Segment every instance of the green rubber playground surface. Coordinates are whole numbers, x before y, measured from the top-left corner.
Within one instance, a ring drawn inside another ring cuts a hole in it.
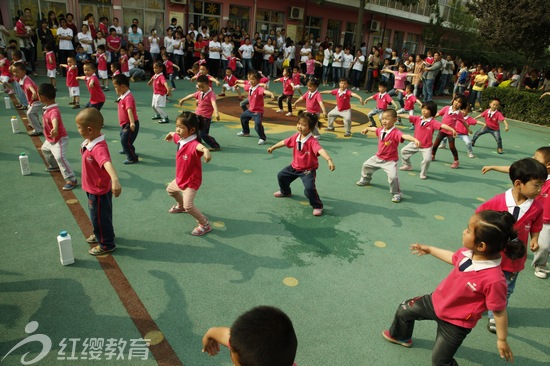
[[[185,214],[171,215],[167,211],[174,203],[164,190],[175,174],[175,145],[163,141],[180,110],[195,108],[191,101],[182,108],[176,107],[177,99],[195,90],[192,83],[181,80],[167,109],[172,123],[162,126],[151,120],[151,89],[143,82],[133,84],[141,127],[135,146],[141,158],[140,164],[122,165],[114,90],[109,91],[103,111],[106,126],[104,131],[122,186],[122,195],[113,200],[117,251],[103,258],[90,257],[85,239],[91,233],[86,196],[79,186],[71,193],[60,193],[60,173],[46,173],[43,159],[35,146],[39,139],[11,132],[10,119],[17,111],[0,108],[0,238],[2,245],[0,273],[0,365],[19,365],[40,358],[36,365],[75,365],[102,364],[156,365],[231,365],[228,351],[224,348],[216,358],[201,353],[201,337],[210,326],[230,325],[237,316],[256,305],[274,305],[285,311],[293,321],[298,338],[297,365],[429,365],[436,329],[436,322],[417,322],[411,350],[386,342],[380,334],[390,326],[395,309],[404,299],[431,292],[452,268],[432,257],[414,257],[407,248],[416,241],[455,250],[461,246],[462,231],[478,205],[510,187],[508,176],[497,173],[481,174],[482,165],[508,165],[550,143],[549,129],[510,120],[510,132],[503,133],[504,155],[497,155],[495,142],[489,134],[479,139],[474,150],[476,159],[468,159],[463,142],[457,141],[461,166],[451,170],[452,156],[449,150],[439,150],[424,182],[417,177],[421,154],[413,156],[413,172],[399,172],[403,201],[393,204],[384,171],[375,172],[371,187],[356,187],[362,163],[376,152],[376,139],[359,134],[373,102],[353,112],[353,137],[343,138],[343,127],[322,135],[321,144],[333,159],[337,169],[332,173],[321,158],[316,185],[325,206],[324,216],[314,217],[299,180],[294,182],[292,198],[278,199],[272,195],[278,188],[276,173],[291,162],[291,150],[282,148],[268,155],[267,147],[293,134],[296,118],[274,113],[276,104],[266,104],[265,125],[268,145],[259,146],[253,129],[249,138],[237,138],[239,110],[236,94],[217,99],[223,120],[213,123],[211,133],[223,147],[203,169],[203,182],[195,203],[211,221],[214,231],[202,237],[191,236],[195,221]],[[509,305],[509,342],[518,365],[546,365],[550,364],[549,321],[550,280],[537,279],[529,267],[521,273]],[[486,319],[482,319],[455,355],[459,365],[496,365],[505,363],[498,355],[495,336],[486,330]],[[68,159],[80,177],[79,137],[64,80],[58,78],[58,101],[70,139]],[[76,264],[63,267],[59,261],[56,237],[61,229],[71,233]],[[33,175],[20,175],[18,154],[28,153]],[[151,352],[140,345],[139,338],[151,339]],[[82,104],[88,100],[87,89],[81,84]],[[328,110],[335,102],[332,96],[324,95]],[[280,83],[271,86],[278,96]],[[440,108],[450,100],[437,100]]]

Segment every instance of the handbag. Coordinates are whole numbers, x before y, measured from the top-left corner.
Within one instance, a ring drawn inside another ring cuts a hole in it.
[[[379,74],[379,70],[378,69],[374,69],[373,72],[373,78],[378,78]]]
[[[290,66],[290,61],[289,59],[285,59],[282,64],[282,67],[285,68]]]
[[[274,55],[270,55],[269,60],[268,58],[268,63],[273,64],[275,62],[275,58],[272,56]]]

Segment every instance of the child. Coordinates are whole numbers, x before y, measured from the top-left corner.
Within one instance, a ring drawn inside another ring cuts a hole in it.
[[[497,98],[492,98],[489,104],[489,109],[486,110],[480,115],[474,118],[478,119],[482,116],[485,120],[485,126],[476,132],[473,137],[472,142],[472,146],[474,146],[477,139],[482,135],[488,133],[492,134],[495,139],[497,143],[497,154],[503,154],[502,145],[502,141],[500,133],[500,127],[499,123],[503,122],[505,126],[505,131],[508,132],[509,126],[507,122],[502,114],[498,109],[500,105],[500,100]]]
[[[120,59],[119,57],[120,69],[121,71],[125,76],[130,77],[129,68],[129,61],[126,47],[124,45],[120,50]]]
[[[212,89],[209,86],[209,78],[205,75],[200,75],[197,79],[197,91],[179,100],[179,105],[182,106],[185,101],[194,98],[197,100],[197,106],[195,113],[200,122],[201,127],[199,131],[200,139],[210,146],[210,151],[220,151],[221,147],[214,137],[210,136],[209,133],[213,114],[218,122],[220,119],[216,101],[216,96]]]
[[[82,188],[87,194],[91,220],[93,227],[93,234],[87,239],[87,243],[99,243],[89,250],[89,254],[95,256],[113,252],[116,248],[114,241],[115,235],[112,222],[112,195],[118,197],[122,191],[117,174],[111,161],[107,144],[101,130],[104,124],[103,115],[95,108],[87,108],[76,115],[76,123],[79,133],[85,140],[81,145],[82,161]]]
[[[72,99],[72,102],[69,103],[69,105],[73,105],[73,109],[80,109],[80,92],[79,83],[77,79],[78,73],[78,68],[75,57],[69,56],[67,59],[67,64],[61,64],[60,66],[67,69],[66,76],[66,85],[69,91],[69,95]]]
[[[344,137],[351,137],[351,105],[350,101],[352,96],[359,99],[359,103],[363,104],[362,97],[348,89],[349,83],[347,78],[341,78],[339,82],[339,89],[335,89],[331,91],[323,91],[319,94],[331,94],[336,96],[337,105],[328,115],[328,125],[325,131],[334,131],[334,122],[337,117],[342,117],[344,122],[345,132]]]
[[[414,109],[415,105],[413,104],[418,103],[422,108],[422,103],[418,100],[414,94],[414,84],[407,84],[404,91],[400,89],[396,89],[401,93],[404,93],[404,105],[402,109],[397,110],[397,114],[408,113],[411,117],[414,113]],[[414,130],[415,126],[411,124],[410,130]],[[401,125],[399,117],[397,125]],[[436,115],[434,114],[432,117]]]
[[[237,56],[237,50],[236,52],[235,50],[231,52],[231,56],[228,59],[228,68],[230,68],[231,69],[233,74],[238,75],[237,72],[237,62],[241,60]]]
[[[437,321],[437,334],[432,356],[432,365],[457,365],[454,356],[462,342],[475,326],[485,310],[490,309],[495,313],[498,336],[497,347],[501,357],[513,362],[513,355],[507,342],[506,282],[499,266],[501,258],[500,251],[507,253],[511,257],[518,258],[525,257],[525,251],[521,242],[512,226],[515,220],[508,212],[485,211],[471,216],[467,228],[463,231],[462,242],[463,247],[455,252],[422,244],[413,244],[409,247],[412,253],[420,256],[430,254],[454,267],[450,274],[441,282],[433,293],[404,301],[399,305],[390,329],[383,332],[382,336],[390,342],[406,347],[411,347],[413,343],[411,339],[415,321],[428,319]]]
[[[297,178],[301,178],[305,188],[304,192],[312,207],[314,216],[321,216],[323,212],[323,204],[317,192],[315,184],[316,175],[316,171],[319,165],[317,156],[319,155],[325,159],[328,163],[329,170],[332,171],[336,168],[331,158],[312,135],[312,131],[318,123],[317,116],[307,112],[299,112],[297,128],[298,133],[270,147],[267,151],[271,154],[274,150],[285,146],[293,149],[293,159],[292,164],[284,168],[277,174],[280,190],[274,193],[274,196],[278,198],[291,196],[290,184]]]
[[[11,74],[15,77],[13,77],[12,87],[16,94],[20,104],[16,105],[16,109],[23,110],[28,109],[28,101],[26,95],[19,83],[20,79],[14,75],[15,67],[18,64],[22,64],[25,71],[24,75],[26,75],[26,69],[24,61],[22,59],[23,55],[20,50],[15,49],[11,51],[12,63],[9,69]],[[10,45],[12,43],[10,40]]]
[[[214,76],[209,75],[209,70],[207,65],[205,64],[199,66],[199,70],[197,74],[196,74],[190,79],[192,82],[196,80],[200,75],[206,75],[209,81],[209,87],[211,88],[212,86],[212,82],[216,83],[217,87],[218,85],[219,87],[220,83]]]
[[[231,360],[236,365],[290,366],[295,366],[294,361],[297,348],[297,338],[291,321],[287,315],[279,309],[267,306],[258,306],[241,315],[233,324],[231,328],[225,327],[210,328],[202,338],[203,351],[211,356],[218,354],[221,344],[229,348]]]
[[[469,115],[472,110],[472,106],[468,104],[466,107],[461,110],[464,120],[465,124],[459,123],[456,124],[455,128],[458,134],[457,137],[464,141],[466,145],[468,152],[468,157],[473,158],[475,157],[473,153],[472,144],[468,134],[471,132],[468,126],[472,126],[478,124],[485,126],[485,123],[478,121],[470,116]]]
[[[45,171],[52,172],[60,171],[66,183],[62,189],[66,191],[71,190],[76,187],[77,183],[74,173],[70,165],[65,156],[66,151],[68,144],[68,136],[62,121],[61,115],[57,103],[55,102],[56,92],[54,85],[44,83],[39,86],[38,93],[40,100],[44,105],[43,121],[46,140],[40,148],[48,165]]]
[[[283,77],[282,77],[273,81],[275,82],[273,83],[280,82],[283,84],[283,92],[278,99],[278,103],[279,109],[275,112],[279,113],[284,113],[283,106],[283,100],[285,99],[287,100],[288,112],[285,116],[292,116],[292,100],[294,93],[294,89],[295,85],[290,75],[289,68],[283,68]]]
[[[321,110],[324,117],[328,116],[327,115],[325,107],[323,103],[321,93],[317,91],[320,83],[318,79],[314,77],[309,79],[307,86],[309,90],[295,102],[293,106],[296,108],[296,105],[301,101],[305,99],[306,101],[306,112],[316,115],[318,121],[319,119]],[[316,124],[312,133],[315,139],[320,138],[318,124]]]
[[[19,79],[19,83],[26,97],[28,104],[28,109],[26,113],[29,124],[33,130],[28,133],[31,136],[37,136],[42,135],[43,131],[39,118],[42,113],[42,104],[39,99],[37,88],[36,84],[26,74],[26,69],[24,63],[16,63],[12,65],[13,75]]]
[[[539,194],[548,175],[547,167],[533,158],[527,158],[515,162],[510,166],[509,175],[514,187],[496,196],[482,204],[475,212],[478,213],[487,210],[507,211],[513,215],[516,221],[514,227],[517,231],[519,240],[526,245],[529,243],[530,248],[534,253],[539,249],[538,240],[543,224],[543,209],[540,202],[533,199]],[[500,266],[506,278],[508,288],[507,299],[513,293],[519,272],[524,269],[526,256],[519,260],[504,253]],[[490,332],[495,333],[496,329],[493,313],[489,311],[488,315],[489,321],[487,327]],[[530,233],[531,241],[527,241]]]
[[[149,81],[147,85],[153,85],[153,90],[152,107],[156,114],[152,118],[152,120],[159,120],[158,124],[169,123],[168,115],[163,109],[166,105],[166,100],[167,96],[171,96],[171,90],[163,75],[164,67],[163,62],[155,62],[153,65],[154,74]]]
[[[225,96],[225,94],[226,90],[230,90],[234,92],[237,92],[239,101],[243,100],[239,86],[237,83],[238,79],[233,75],[233,73],[232,69],[228,67],[227,69],[226,67],[226,75],[224,78],[224,83],[222,87],[222,93],[218,95],[221,96]]]
[[[439,111],[438,115],[443,117],[442,119],[442,123],[456,129],[456,125],[465,123],[461,110],[466,104],[466,98],[462,95],[457,95],[453,101],[451,106],[447,106]],[[432,148],[432,160],[435,160],[435,156],[438,148],[444,139],[447,138],[449,142],[449,148],[453,156],[454,160],[453,164],[451,166],[452,169],[457,169],[459,166],[459,159],[455,144],[455,137],[450,134],[450,132],[440,130],[436,138]]]
[[[550,147],[546,146],[537,149],[534,155],[534,159],[546,166],[547,170],[549,174],[541,190],[541,193],[534,199],[541,203],[543,207],[543,226],[538,239],[539,249],[535,252],[532,264],[534,268],[534,273],[536,277],[543,279],[547,278],[550,271],[548,267],[548,260],[550,248],[550,192]],[[484,166],[482,169],[482,173],[484,174],[492,170],[509,174],[510,168],[509,166]]]
[[[137,114],[135,100],[129,88],[129,80],[124,74],[118,74],[113,77],[113,84],[115,91],[119,97],[117,100],[118,106],[118,119],[121,127],[120,138],[123,153],[126,155],[126,159],[123,163],[127,165],[133,164],[139,162],[139,157],[135,150],[134,143],[138,135],[140,126]]]
[[[14,94],[14,90],[10,84],[11,75],[10,68],[10,62],[5,51],[0,51],[0,81],[4,87],[4,92],[10,94]]]
[[[174,69],[176,69],[178,74],[179,74],[180,70],[181,70],[179,66],[174,64],[169,58],[168,54],[164,53],[163,55],[162,53],[162,59],[165,67],[166,73],[167,76],[168,74],[169,81],[172,86],[172,91],[176,90],[175,79],[176,73],[175,75]]]
[[[56,85],[56,72],[57,74],[56,66],[57,68],[55,54],[53,50],[53,45],[49,43],[47,43],[44,47],[45,59],[47,72],[47,76],[50,80],[50,82],[54,87],[55,89]]]
[[[294,85],[294,89],[297,90],[301,97],[302,93],[303,94],[301,90],[301,78],[306,76],[303,74],[299,73],[299,68],[294,66],[292,76],[292,81]]]
[[[188,112],[184,112],[176,118],[176,131],[168,133],[164,141],[173,141],[178,147],[176,155],[176,178],[168,185],[167,190],[168,194],[176,200],[177,204],[173,206],[169,209],[169,213],[181,213],[186,212],[195,218],[199,225],[190,233],[195,236],[201,236],[213,230],[208,220],[193,203],[194,199],[202,181],[202,175],[201,156],[203,156],[205,163],[209,162],[211,158],[210,152],[205,146],[200,143],[200,121],[194,113]]]
[[[78,74],[80,75],[84,73],[83,68],[84,64],[85,64],[91,61],[90,57],[84,48],[80,45],[78,45],[76,49],[77,53],[76,54],[76,58],[77,66],[79,71]]]
[[[422,104],[422,110],[421,108],[422,117],[412,115],[408,117],[411,124],[415,127],[414,132],[414,137],[421,142],[419,148],[412,142],[402,148],[401,154],[403,165],[398,169],[405,171],[409,171],[413,169],[410,161],[411,156],[418,152],[421,152],[423,158],[419,177],[423,180],[427,179],[427,171],[432,160],[431,156],[432,150],[432,141],[435,130],[445,129],[451,132],[455,137],[457,133],[452,127],[442,124],[434,119],[437,112],[437,106],[434,101],[429,101]],[[406,115],[401,116],[406,117]]]
[[[245,85],[245,89],[248,93],[249,108],[245,110],[240,116],[242,131],[237,134],[237,136],[244,137],[248,137],[250,134],[249,121],[253,118],[255,125],[255,130],[259,137],[258,145],[264,145],[266,142],[266,137],[262,121],[264,110],[264,95],[271,97],[273,101],[275,98],[274,94],[260,86],[259,83],[260,75],[256,72],[248,72],[248,78],[249,84]]]
[[[84,108],[95,108],[100,111],[105,102],[105,95],[97,77],[95,73],[96,67],[94,63],[86,63],[84,66],[84,72],[85,76],[81,76],[77,77],[77,79],[86,81],[86,85],[90,94],[90,99]]]
[[[389,94],[387,93],[388,83],[384,81],[379,82],[378,90],[379,92],[369,97],[364,100],[363,105],[366,105],[369,100],[376,100],[376,107],[369,112],[367,116],[370,122],[370,127],[376,127],[376,123],[373,116],[378,114],[380,120],[380,118],[382,113],[387,110],[390,103],[394,106],[396,110],[399,109],[398,106]]]
[[[120,63],[118,62],[112,62],[110,65],[111,74],[111,78],[113,78],[118,75],[121,74],[120,67]]]
[[[300,62],[300,65],[305,63],[306,67],[306,79],[308,80],[314,77],[315,75],[315,69],[316,65],[322,66],[322,63],[314,59],[312,54],[310,52],[308,55],[308,59],[304,62]],[[337,78],[333,79],[336,80],[336,79]]]
[[[105,92],[109,90],[108,83],[108,76],[107,59],[105,51],[105,46],[100,44],[97,48],[97,54],[91,55],[96,57],[97,67],[99,79],[101,79],[102,88]]]
[[[365,135],[369,132],[374,132],[378,138],[378,150],[376,154],[363,163],[360,180],[356,184],[359,186],[365,186],[369,185],[372,178],[372,174],[377,170],[381,168],[385,171],[388,176],[388,180],[392,197],[392,202],[397,203],[401,201],[401,193],[398,178],[397,162],[398,162],[398,145],[405,140],[413,142],[418,149],[421,145],[420,141],[414,137],[403,133],[398,129],[394,127],[397,117],[396,111],[391,109],[383,112],[381,120],[382,128],[370,127],[365,128],[361,133]]]

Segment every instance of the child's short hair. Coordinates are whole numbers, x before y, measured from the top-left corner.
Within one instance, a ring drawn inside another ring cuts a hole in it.
[[[19,63],[14,63],[12,66],[15,68],[13,69],[17,69],[21,71],[25,71],[26,73],[26,69],[25,64],[17,62]]]
[[[38,91],[39,95],[44,97],[49,100],[55,100],[56,96],[56,89],[52,84],[48,83],[43,83],[39,86]]]
[[[318,117],[316,114],[310,113],[304,111],[300,111],[298,114],[298,121],[302,120],[302,119],[307,121],[308,126],[311,131],[313,131],[315,127],[318,123]]]
[[[98,45],[97,48],[97,50],[100,50],[105,52],[106,50],[105,45]]]
[[[112,27],[109,28],[109,33],[114,32],[112,31],[116,32],[116,28]]]
[[[199,75],[197,78],[197,83],[204,83],[208,84],[210,80],[209,80],[208,76],[204,75]]]
[[[255,79],[256,80],[260,80],[261,78],[260,74],[256,71],[255,70],[251,70],[249,71],[248,72],[248,77],[251,77]]]
[[[128,50],[126,46],[123,46],[119,49],[122,51],[123,50],[127,52],[127,50]]]
[[[238,357],[240,365],[245,366],[253,365],[272,366],[292,366],[296,355],[297,345],[297,338],[291,321],[287,315],[282,311],[274,307],[266,306],[260,306],[254,308],[239,316],[230,329],[230,341],[231,349]]]
[[[430,116],[433,117],[437,114],[437,105],[435,102],[431,101],[429,101],[422,103],[421,108],[422,109],[428,109],[430,112]]]
[[[493,102],[494,101],[498,102],[499,104],[501,103],[500,99],[496,97],[492,97],[489,101],[489,103]]]
[[[53,45],[50,43],[46,43],[44,46],[44,50],[48,51],[52,51],[53,49]]]
[[[384,88],[387,89],[388,87],[388,82],[384,81],[380,81],[379,84],[379,86]]]
[[[19,50],[13,50],[12,53],[12,58],[21,59],[22,57],[22,52]]]
[[[498,253],[503,250],[508,257],[512,259],[518,259],[523,257],[526,253],[526,247],[522,241],[518,239],[517,233],[513,226],[515,222],[514,218],[508,211],[499,211],[487,210],[477,213],[478,220],[476,223],[474,230],[476,244],[484,242],[487,247],[486,255],[490,255]]]
[[[460,104],[459,109],[463,109],[463,108],[467,103],[467,99],[465,95],[461,94],[457,94],[453,100],[460,100]]]
[[[67,59],[67,61],[72,60],[75,62],[76,62],[76,58],[73,56],[68,56]]]
[[[383,114],[389,114],[389,116],[393,119],[397,119],[397,111],[394,109],[388,109],[384,111]]]
[[[205,52],[201,52],[200,55],[203,59],[206,59],[207,58],[207,54]]]
[[[227,67],[226,70],[227,72],[229,70],[232,74],[233,70],[229,67]]]
[[[345,77],[341,77],[343,78],[340,78],[339,82],[347,82],[345,83],[349,84],[349,79]]]
[[[85,108],[77,114],[75,118],[78,124],[82,125],[84,127],[91,127],[97,130],[101,130],[104,124],[104,119],[100,111],[95,108]]]
[[[111,63],[111,67],[114,67],[116,71],[117,70],[120,70],[121,67],[119,62],[118,61],[116,62]]]
[[[512,182],[514,182],[517,180],[524,184],[534,179],[544,181],[547,179],[548,175],[547,169],[543,164],[532,158],[524,158],[513,163],[510,167],[509,172],[509,176]]]
[[[188,130],[195,129],[195,133],[197,137],[197,141],[201,142],[200,134],[199,132],[203,127],[203,122],[202,118],[199,118],[194,112],[185,111],[176,118],[176,124],[180,123],[185,126]]]
[[[85,63],[84,66],[85,67],[91,68],[94,72],[97,68],[96,65],[92,62],[87,62],[89,63]]]
[[[129,87],[130,86],[129,79],[126,75],[122,74],[117,74],[119,75],[116,75],[112,78],[113,82],[120,86],[124,85],[125,86]]]
[[[405,88],[405,90],[410,92],[413,93],[414,91],[414,84],[410,83],[408,83]]]
[[[542,164],[546,164],[550,163],[550,146],[543,146],[536,150],[536,154],[537,153],[541,154],[544,160],[544,163]]]
[[[313,77],[309,79],[307,84],[310,85],[311,85],[317,88],[318,86],[319,88],[320,83],[319,79],[315,77]]]
[[[159,68],[160,68],[163,73],[165,71],[165,67],[163,62],[159,61],[155,62],[154,65],[155,65]]]
[[[285,70],[288,75],[290,72],[290,68],[288,67],[284,67],[282,71],[283,71],[284,74]]]

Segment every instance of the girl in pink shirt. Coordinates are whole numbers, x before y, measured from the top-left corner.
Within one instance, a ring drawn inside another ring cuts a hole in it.
[[[294,93],[294,88],[295,84],[293,82],[290,72],[289,68],[283,68],[283,77],[282,77],[273,81],[275,82],[273,83],[280,82],[283,84],[283,93],[279,96],[278,101],[279,109],[275,112],[280,113],[284,113],[283,106],[283,100],[287,99],[288,112],[286,116],[292,116],[292,101]]]
[[[464,119],[460,109],[465,107],[467,103],[465,95],[457,95],[453,100],[451,106],[447,106],[439,111],[438,115],[442,117],[442,124],[447,125],[456,130],[456,125],[460,124],[464,124]],[[453,137],[452,133],[446,130],[440,130],[433,144],[432,151],[432,160],[435,160],[435,156],[440,145],[443,149],[445,146],[444,140],[447,139],[449,143],[449,148],[453,156],[454,160],[451,166],[452,170],[459,167],[459,159],[457,150],[455,144],[455,137]]]
[[[494,310],[497,333],[497,347],[501,357],[513,362],[513,354],[507,342],[506,280],[500,267],[500,251],[504,250],[508,255],[518,258],[525,256],[525,246],[518,238],[513,226],[515,220],[509,212],[484,211],[471,216],[468,226],[463,232],[462,248],[454,252],[422,244],[411,244],[410,250],[419,256],[430,254],[454,267],[450,274],[441,282],[432,294],[417,297],[404,301],[399,305],[390,329],[383,332],[383,337],[390,342],[406,347],[412,347],[412,336],[415,320],[435,320],[438,324],[436,340],[432,353],[432,365],[456,365],[454,355],[465,338],[471,331],[487,309]]]
[[[169,213],[188,213],[196,219],[198,226],[190,233],[195,236],[201,236],[213,230],[208,220],[199,209],[194,206],[194,199],[199,188],[202,182],[202,171],[201,156],[206,164],[211,160],[210,150],[201,144],[199,133],[201,128],[199,120],[195,114],[191,112],[184,112],[176,118],[176,131],[168,133],[165,138],[165,141],[172,141],[177,145],[176,160],[176,178],[168,185],[167,190],[168,194],[176,200],[177,204],[173,206],[169,209]]]
[[[164,76],[164,65],[161,61],[153,63],[153,68],[154,74],[149,81],[148,84],[153,86],[153,90],[152,107],[156,114],[151,118],[154,120],[160,120],[159,123],[169,123],[168,115],[162,108],[166,107],[167,95],[171,97],[171,89],[168,84]]]

